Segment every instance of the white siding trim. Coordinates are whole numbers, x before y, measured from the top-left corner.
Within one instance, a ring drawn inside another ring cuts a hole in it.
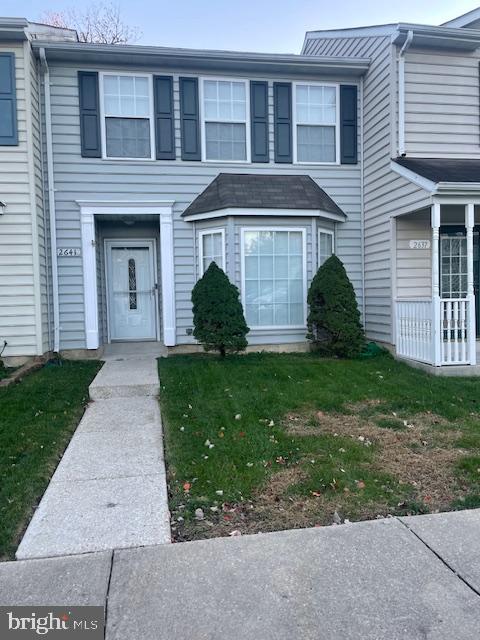
[[[321,210],[313,209],[286,209],[264,208],[236,208],[230,207],[208,212],[184,216],[183,219],[187,221],[205,220],[229,216],[265,216],[276,217],[280,216],[295,217],[319,217],[340,222],[346,222],[346,216]]]
[[[392,160],[390,163],[390,168],[395,172],[421,188],[431,193],[435,192],[437,188],[437,184],[429,179],[423,177],[409,169],[400,165]]]

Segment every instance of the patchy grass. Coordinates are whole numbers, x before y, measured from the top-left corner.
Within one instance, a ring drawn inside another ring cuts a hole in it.
[[[160,360],[161,400],[165,429],[170,496],[175,536],[179,540],[230,534],[235,531],[254,532],[332,523],[334,517],[357,519],[476,506],[480,505],[480,379],[434,377],[397,362],[386,354],[370,360],[345,361],[322,359],[310,354],[252,354],[224,359],[205,355],[181,356]],[[197,521],[194,510],[201,508],[205,518]]]
[[[88,386],[100,367],[100,362],[74,362],[66,361],[59,365],[49,364],[25,377],[21,383],[0,389],[0,559],[12,558],[20,537],[31,516],[33,509],[44,491],[53,472],[84,410],[88,395]]]

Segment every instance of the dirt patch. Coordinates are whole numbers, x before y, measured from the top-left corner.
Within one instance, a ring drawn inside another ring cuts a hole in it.
[[[402,483],[409,484],[415,487],[418,499],[428,505],[431,510],[445,509],[454,499],[461,497],[462,489],[453,473],[453,467],[458,459],[466,455],[466,451],[451,445],[463,435],[461,431],[453,428],[447,420],[433,413],[421,413],[405,419],[394,413],[385,414],[379,413],[364,419],[358,415],[319,412],[310,415],[290,414],[284,424],[287,431],[293,435],[336,435],[375,445],[375,454],[372,469],[390,474]],[[400,424],[400,429],[386,428],[378,425],[384,424],[389,420],[394,420]],[[444,428],[450,426],[449,431]]]
[[[257,491],[250,501],[233,504],[223,504],[214,514],[207,511],[203,521],[187,520],[175,525],[174,535],[177,541],[318,526],[329,525],[339,518],[335,514],[355,520],[372,519],[400,513],[414,513],[419,506],[429,511],[448,510],[452,502],[465,494],[465,490],[453,470],[458,459],[471,452],[453,446],[463,433],[442,417],[431,413],[422,413],[406,417],[387,412],[377,400],[350,406],[347,414],[321,412],[290,413],[286,415],[282,425],[289,435],[296,437],[321,436],[339,436],[373,448],[373,460],[368,465],[369,470],[390,475],[400,483],[409,487],[413,511],[408,504],[393,502],[388,494],[375,500],[359,499],[358,494],[346,492],[321,492],[310,495],[291,494],[290,488],[308,479],[308,473],[302,460],[271,475],[266,485]]]

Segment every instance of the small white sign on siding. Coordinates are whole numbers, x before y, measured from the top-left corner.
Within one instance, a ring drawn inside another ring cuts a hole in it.
[[[77,257],[81,256],[81,249],[79,248],[70,248],[66,247],[68,248],[57,248],[57,256],[60,257]]]
[[[419,249],[421,250],[430,249],[431,244],[430,240],[426,239],[424,240],[411,240],[409,241],[409,245],[410,249]]]

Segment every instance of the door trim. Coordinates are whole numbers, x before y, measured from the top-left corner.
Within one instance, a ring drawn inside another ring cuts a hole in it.
[[[104,238],[104,260],[105,282],[106,313],[107,327],[107,343],[111,344],[110,317],[109,272],[109,251],[114,247],[124,247],[128,246],[137,247],[143,247],[147,246],[151,249],[150,253],[150,257],[153,281],[153,285],[155,289],[154,296],[154,317],[155,337],[152,339],[141,339],[137,340],[133,339],[113,340],[116,342],[122,342],[149,341],[160,341],[159,312],[159,302],[157,256],[156,243],[154,238],[117,239]]]

